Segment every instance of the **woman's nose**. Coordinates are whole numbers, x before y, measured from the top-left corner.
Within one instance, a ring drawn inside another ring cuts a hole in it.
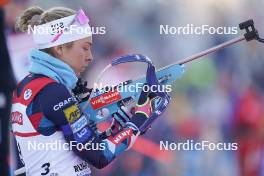
[[[86,58],[87,62],[91,63],[89,62],[92,62],[93,58],[93,56],[91,50],[89,50],[89,52],[87,54],[87,60]]]
[[[85,60],[89,63],[93,61],[93,57],[91,56],[89,57]]]

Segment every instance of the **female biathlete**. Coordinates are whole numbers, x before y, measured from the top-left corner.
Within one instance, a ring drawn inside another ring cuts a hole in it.
[[[32,50],[29,55],[32,64],[29,70],[29,74],[19,83],[13,95],[11,119],[12,123],[12,131],[15,136],[27,176],[43,176],[47,175],[52,176],[89,176],[91,173],[89,165],[99,168],[103,168],[113,161],[118,155],[132,146],[139,135],[147,131],[153,120],[161,114],[167,108],[170,98],[166,93],[160,96],[151,92],[142,92],[140,96],[139,101],[135,106],[135,112],[131,114],[126,107],[120,108],[116,113],[112,114],[113,120],[112,126],[105,133],[100,133],[96,127],[93,121],[89,120],[90,116],[82,111],[79,105],[79,100],[74,93],[73,89],[76,88],[78,77],[85,69],[93,59],[91,51],[92,39],[92,34],[88,19],[83,10],[75,11],[67,8],[59,7],[52,8],[45,11],[38,7],[30,7],[24,11],[18,19],[17,26],[20,31],[33,33],[33,37],[37,48]],[[56,140],[58,144],[69,144],[67,150],[63,147],[52,148],[49,144],[53,144]],[[87,145],[100,146],[99,148],[90,150],[83,148],[80,149],[80,145],[87,146]]]

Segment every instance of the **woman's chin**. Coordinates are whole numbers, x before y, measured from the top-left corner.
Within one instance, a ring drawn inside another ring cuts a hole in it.
[[[83,73],[85,71],[86,67],[86,66],[81,68],[77,71],[75,71],[76,75],[78,76],[82,75],[80,74]]]
[[[86,66],[84,67],[82,67],[80,71],[80,73],[82,73],[86,70]]]
[[[81,74],[81,72],[75,72],[75,73],[78,78]]]

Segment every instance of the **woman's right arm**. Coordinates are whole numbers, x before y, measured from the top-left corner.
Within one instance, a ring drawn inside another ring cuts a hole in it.
[[[64,85],[57,83],[53,83],[48,85],[39,93],[38,98],[43,114],[46,118],[55,124],[63,133],[68,143],[72,143],[74,152],[84,160],[88,162],[97,168],[102,168],[106,166],[113,161],[115,157],[132,146],[136,139],[139,134],[138,128],[132,123],[127,123],[123,129],[109,135],[103,138],[95,131],[97,130],[94,124],[87,119],[89,119],[86,114],[82,113],[78,105],[77,101],[70,93]],[[101,146],[96,150],[78,150],[77,145],[79,144],[90,146]]]

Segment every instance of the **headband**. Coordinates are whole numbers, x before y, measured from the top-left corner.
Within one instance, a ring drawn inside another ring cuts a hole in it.
[[[89,18],[85,15],[83,9],[79,10],[77,14],[66,17],[59,19],[40,25],[34,27],[33,31],[33,35],[34,41],[38,48],[39,49],[43,49],[48,48],[70,42],[85,38],[91,36],[92,36],[91,26],[87,23],[89,22]]]

